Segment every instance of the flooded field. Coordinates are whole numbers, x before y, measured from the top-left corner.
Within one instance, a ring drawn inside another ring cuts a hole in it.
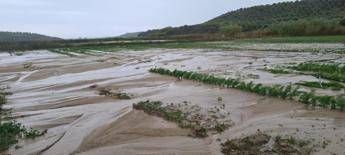
[[[294,71],[283,74],[270,73],[264,68],[272,68],[312,61],[316,62],[345,63],[345,55],[337,52],[333,53],[295,52],[282,52],[274,51],[279,46],[267,45],[271,50],[267,51],[263,49],[255,50],[228,51],[219,49],[151,49],[139,51],[124,50],[115,52],[92,50],[81,53],[71,52],[67,55],[46,50],[26,52],[21,55],[11,56],[6,53],[0,53],[0,80],[2,87],[7,87],[7,91],[12,92],[8,97],[9,102],[3,108],[12,110],[11,116],[24,125],[43,131],[48,131],[45,135],[32,139],[20,141],[7,152],[11,154],[98,154],[102,155],[119,154],[177,154],[198,155],[221,154],[221,144],[230,139],[236,139],[254,135],[258,132],[267,134],[271,136],[287,136],[307,141],[312,154],[345,154],[345,114],[339,110],[331,110],[327,108],[308,107],[294,100],[285,100],[278,98],[263,96],[234,89],[230,89],[148,72],[150,68],[159,67],[209,74],[221,77],[234,78],[247,82],[260,83],[264,85],[286,85],[301,82],[309,82],[330,81],[311,74],[304,74]],[[177,124],[132,108],[132,104],[147,100],[160,101],[166,105],[175,104],[183,108],[185,105],[198,107],[201,116],[221,111],[223,119],[231,120],[232,125],[221,133],[210,133],[204,138],[191,137],[188,128],[180,128]],[[301,86],[302,89],[322,95],[340,96],[344,94],[344,88],[336,89],[326,89]],[[332,45],[326,44],[316,47],[328,49]],[[336,44],[336,47],[345,48],[343,44]],[[340,85],[344,85],[343,81],[337,81]],[[294,44],[289,49],[298,46]],[[311,48],[316,46],[304,45]]]

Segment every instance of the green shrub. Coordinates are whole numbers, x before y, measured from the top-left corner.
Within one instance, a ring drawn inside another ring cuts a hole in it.
[[[225,131],[228,127],[224,124],[218,124],[215,126],[215,130],[219,133],[221,133]]]
[[[34,138],[42,135],[46,132],[41,132],[37,130],[33,129],[27,129],[22,125],[21,124],[14,121],[10,121],[12,122],[8,122],[0,123],[0,152],[7,150],[9,147],[17,143],[19,141],[16,139],[21,138]]]
[[[343,111],[345,110],[345,100],[344,96],[339,96],[337,100],[335,101],[338,103],[334,103],[338,106],[338,108]]]
[[[345,18],[343,19],[339,22],[340,25],[345,26]]]
[[[6,123],[1,123],[0,126],[0,152],[7,150],[10,146],[17,143],[17,137],[20,136],[20,132],[21,134],[24,130],[21,125],[21,124],[14,122],[8,122]]]

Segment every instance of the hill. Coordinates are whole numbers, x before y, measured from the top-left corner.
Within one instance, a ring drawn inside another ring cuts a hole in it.
[[[62,40],[62,39],[54,37],[47,36],[34,33],[20,32],[1,32],[0,30],[0,42],[28,42],[45,41],[51,41]]]
[[[224,37],[224,35],[234,37],[234,36],[245,37],[267,35],[287,35],[291,36],[308,35],[324,35],[345,34],[345,0],[302,0],[300,1],[278,3],[267,5],[256,6],[248,8],[244,8],[229,12],[204,23],[196,25],[177,27],[176,28],[168,27],[163,29],[151,30],[139,34],[140,37],[162,37],[200,35],[219,35]]]
[[[134,38],[138,37],[138,35],[142,32],[135,32],[131,33],[128,33],[118,36],[120,38]]]

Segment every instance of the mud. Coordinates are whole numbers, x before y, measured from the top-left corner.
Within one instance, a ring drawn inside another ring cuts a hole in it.
[[[344,55],[333,53],[328,54],[301,52],[246,51],[194,50],[175,50],[153,49],[144,51],[97,52],[95,55],[87,54],[81,54],[71,57],[46,51],[31,51],[19,56],[10,56],[6,54],[1,54],[0,68],[0,77],[1,85],[7,85],[14,94],[9,97],[9,103],[3,108],[12,108],[12,114],[15,119],[27,126],[43,130],[48,129],[46,134],[33,140],[20,141],[16,150],[13,146],[8,153],[13,154],[120,154],[214,154],[221,154],[221,144],[228,139],[241,138],[255,134],[258,129],[271,136],[283,135],[290,135],[300,139],[311,140],[311,145],[315,146],[311,154],[345,154],[345,116],[343,112],[332,111],[317,109],[309,109],[301,104],[296,102],[264,97],[232,89],[224,89],[195,82],[182,80],[149,73],[148,69],[155,66],[173,69],[186,70],[215,74],[219,76],[239,78],[246,81],[252,81],[265,84],[287,84],[302,81],[319,80],[312,76],[293,74],[276,75],[260,70],[266,66],[271,66],[315,60],[319,61],[323,60],[340,61],[344,60]],[[160,100],[165,103],[181,103],[186,102],[198,105],[203,108],[210,108],[225,105],[224,110],[231,112],[227,117],[234,122],[233,126],[220,134],[216,134],[204,139],[188,137],[185,130],[177,127],[174,123],[136,111],[132,111],[132,103],[148,100]],[[102,95],[99,95],[99,88],[109,88],[114,91],[133,95],[127,100]],[[32,63],[35,68],[30,70],[23,67],[24,63]]]

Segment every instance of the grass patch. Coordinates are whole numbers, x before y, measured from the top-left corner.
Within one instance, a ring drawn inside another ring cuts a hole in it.
[[[340,90],[345,88],[345,86],[337,82],[304,82],[302,83],[295,83],[298,85],[309,87],[317,88],[326,89],[331,88],[329,89],[336,90]]]
[[[214,131],[220,133],[224,131],[232,125],[229,121],[220,122],[217,117],[218,116],[213,115],[209,117],[205,117],[200,113],[194,113],[190,111],[198,111],[192,108],[199,109],[201,107],[195,106],[191,106],[189,111],[185,111],[180,109],[188,109],[188,105],[183,107],[181,104],[176,105],[172,104],[164,106],[162,102],[158,101],[143,101],[136,104],[133,104],[133,108],[137,110],[143,110],[145,113],[163,118],[163,119],[177,123],[179,127],[191,129],[192,133],[191,134],[192,137],[196,137],[203,138],[208,136],[208,131]]]
[[[193,80],[207,84],[216,85],[222,87],[229,88],[233,88],[249,92],[256,93],[260,95],[266,96],[277,97],[284,99],[292,99],[297,100],[303,103],[314,106],[319,106],[324,108],[339,109],[344,110],[345,106],[345,102],[344,96],[334,97],[336,96],[321,96],[314,93],[316,92],[309,92],[299,91],[299,87],[291,86],[293,85],[281,86],[282,85],[265,86],[261,84],[255,84],[252,82],[245,82],[238,79],[225,78],[217,77],[212,75],[204,74],[193,72],[176,70],[170,71],[169,69],[159,68],[152,68],[148,71],[155,73],[159,73],[159,74],[172,76],[189,80]]]

